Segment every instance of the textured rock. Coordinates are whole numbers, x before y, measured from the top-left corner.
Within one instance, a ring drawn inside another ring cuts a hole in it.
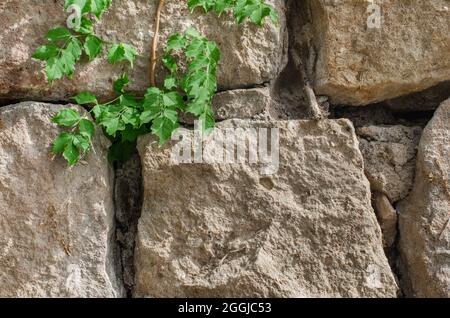
[[[450,35],[449,2],[444,0],[402,1],[392,0],[374,1],[381,9],[382,19],[380,28],[369,28],[367,22],[371,17],[369,2],[365,0],[307,0],[304,10],[311,11],[310,24],[304,27],[311,32],[308,38],[299,33],[297,42],[308,42],[311,50],[309,57],[310,72],[314,79],[316,93],[330,96],[334,104],[364,105],[424,90],[450,78]],[[300,43],[297,47],[305,47]]]
[[[143,168],[144,198],[142,215],[139,222],[135,256],[136,278],[135,296],[164,297],[238,297],[249,296],[274,297],[396,297],[397,287],[382,248],[381,233],[371,206],[369,184],[363,173],[363,162],[354,130],[349,121],[279,121],[270,123],[235,120],[220,123],[216,132],[232,127],[276,127],[280,129],[279,170],[270,175],[260,173],[265,164],[220,164],[216,163],[178,164],[171,160],[172,147],[159,148],[151,137],[140,138],[139,147]],[[222,150],[219,144],[205,146],[209,154]]]
[[[49,120],[62,106],[28,102],[0,108],[0,297],[114,297],[122,295],[120,284],[116,277],[114,265],[114,209],[112,195],[113,187],[112,172],[106,160],[107,141],[102,137],[99,130],[93,144],[94,149],[85,159],[85,163],[70,169],[62,158],[52,158],[50,152],[52,140],[58,135],[59,129]]]
[[[409,197],[398,205],[400,228],[400,251],[405,278],[406,291],[409,296],[424,297],[450,297],[450,177],[450,100],[446,100],[437,111],[433,119],[425,129],[422,136],[417,157],[417,167],[414,187]]]
[[[229,119],[249,119],[266,120],[270,119],[275,111],[274,107],[276,104],[269,87],[262,87],[258,88],[230,90],[217,93],[214,97],[212,104],[216,121],[221,121]],[[190,114],[182,114],[181,121],[188,124],[193,124],[196,119],[197,118]]]
[[[104,97],[112,95],[112,80],[121,74],[123,66],[110,66],[104,57],[88,64],[79,65],[73,80],[62,80],[51,86],[45,83],[43,67],[39,61],[30,60],[34,50],[44,42],[43,37],[49,29],[56,26],[64,26],[67,16],[62,7],[63,1],[19,0],[10,0],[0,4],[0,90],[0,98],[20,98],[54,100],[65,100],[82,90],[88,90]],[[218,73],[219,85],[221,89],[230,89],[251,86],[268,81],[276,77],[282,67],[285,37],[284,0],[271,0],[280,14],[281,20],[278,26],[268,22],[262,29],[248,23],[237,26],[232,16],[224,15],[218,19],[213,13],[205,15],[200,11],[190,14],[184,1],[166,1],[161,23],[161,43],[164,43],[170,33],[185,31],[189,26],[194,26],[209,38],[216,41],[221,48],[223,61]],[[96,27],[97,33],[103,38],[110,41],[118,41],[133,44],[141,55],[129,75],[132,80],[130,89],[142,94],[148,86],[148,67],[154,20],[157,1],[128,0],[130,1],[115,1],[109,12],[105,14],[101,23]],[[161,81],[161,68],[158,76]]]
[[[397,232],[398,218],[397,213],[390,202],[388,197],[384,194],[376,191],[373,195],[374,204],[377,215],[378,220],[383,234],[383,240],[385,248],[391,248],[394,244],[397,236]]]
[[[264,119],[270,117],[270,111],[273,106],[274,101],[271,95],[270,88],[264,87],[265,88],[244,89],[221,92],[216,95],[213,100],[213,107],[217,120],[234,119]]]
[[[398,125],[396,126],[370,126],[358,128],[357,133],[360,143],[360,147],[365,163],[365,172],[370,182],[372,190],[386,194],[391,202],[394,203],[406,197],[410,191],[414,181],[415,161],[416,151],[422,129],[419,127],[407,127]]]

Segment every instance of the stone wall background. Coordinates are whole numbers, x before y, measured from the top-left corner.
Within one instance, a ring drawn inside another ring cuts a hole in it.
[[[167,162],[169,149],[154,149],[150,135],[140,139],[139,150],[131,160],[111,168],[106,159],[107,140],[98,135],[93,152],[77,168],[67,169],[63,160],[50,156],[51,137],[58,134],[59,128],[50,123],[50,117],[79,91],[88,90],[105,99],[112,95],[111,83],[123,70],[108,65],[104,59],[79,66],[73,80],[65,79],[51,86],[45,82],[42,64],[31,59],[32,52],[42,43],[44,34],[52,27],[64,24],[63,1],[7,0],[0,3],[0,192],[0,296],[12,297],[245,296],[286,297],[450,297],[450,147],[450,58],[450,3],[445,0],[404,1],[376,1],[382,10],[381,28],[367,27],[368,3],[364,0],[270,0],[280,14],[280,23],[258,28],[248,23],[237,27],[231,17],[187,12],[183,1],[167,1],[162,20],[162,40],[193,25],[221,46],[223,57],[219,72],[219,92],[213,101],[219,128],[239,126],[245,127],[276,126],[282,130],[282,170],[272,178],[263,177],[253,165],[222,167],[209,164],[176,167]],[[142,56],[130,74],[132,91],[141,95],[147,87],[147,68],[156,1],[116,1],[97,28],[103,37],[132,43]],[[200,189],[190,189],[193,179]],[[193,124],[190,118],[183,119],[187,126]]]

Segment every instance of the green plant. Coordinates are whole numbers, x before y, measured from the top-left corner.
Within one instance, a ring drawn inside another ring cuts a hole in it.
[[[52,151],[56,154],[62,154],[69,164],[69,165],[73,165],[77,163],[83,154],[89,152],[92,139],[95,133],[95,126],[90,120],[81,117],[77,111],[69,108],[59,111],[58,114],[51,120],[55,123],[62,126],[71,128],[71,132],[65,132],[59,135],[55,141],[54,140]]]
[[[155,29],[155,36],[153,40],[149,74],[151,86],[143,97],[136,97],[126,90],[129,81],[128,74],[122,74],[113,84],[117,97],[107,102],[101,102],[90,92],[82,92],[73,98],[76,104],[88,106],[96,122],[102,128],[104,133],[112,142],[109,154],[109,161],[125,160],[134,148],[137,138],[141,135],[151,133],[157,136],[161,144],[165,143],[179,126],[179,113],[190,113],[200,119],[204,130],[208,131],[214,127],[214,116],[211,105],[213,96],[217,90],[216,74],[221,55],[218,46],[204,37],[192,28],[181,34],[177,33],[170,36],[167,42],[164,54],[161,59],[168,73],[161,87],[156,87],[155,70],[158,59],[156,55],[161,12],[165,1],[160,0],[156,14]],[[46,72],[49,82],[68,76],[72,77],[76,65],[84,53],[90,61],[99,56],[105,43],[109,45],[108,61],[113,64],[123,61],[129,61],[131,68],[137,55],[136,50],[130,45],[122,43],[109,43],[94,34],[94,19],[100,19],[102,15],[112,4],[112,0],[65,0],[65,9],[76,4],[81,10],[82,15],[79,27],[73,32],[65,28],[56,28],[49,31],[46,37],[51,43],[38,48],[33,57],[46,62]],[[53,120],[56,124],[73,129],[71,133],[63,133],[54,141],[53,152],[57,154],[61,153],[71,166],[76,164],[82,155],[89,151],[92,137],[95,131],[93,123],[87,124],[88,119],[83,119],[74,109],[66,109],[58,113]],[[199,7],[207,12],[213,11],[220,15],[225,12],[232,12],[238,24],[248,19],[258,25],[262,25],[265,18],[270,17],[275,23],[278,19],[276,11],[263,0],[187,0],[188,7],[192,11]],[[184,68],[180,67],[180,62],[187,64]]]

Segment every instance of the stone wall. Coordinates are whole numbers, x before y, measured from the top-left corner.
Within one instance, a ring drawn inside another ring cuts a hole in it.
[[[51,85],[46,82],[42,63],[30,58],[49,28],[65,24],[63,1],[9,0],[0,2],[0,168],[0,297],[450,297],[450,111],[450,35],[450,6],[447,0],[402,1],[328,0],[269,0],[281,16],[278,25],[268,21],[262,28],[247,22],[237,26],[229,13],[220,17],[186,9],[185,1],[168,1],[162,13],[161,32],[162,42],[173,32],[182,32],[192,25],[220,46],[223,57],[218,72],[218,92],[212,104],[218,124],[207,145],[199,145],[201,153],[214,156],[224,150],[214,136],[225,136],[230,129],[239,128],[241,133],[277,130],[279,161],[275,170],[268,172],[267,163],[244,161],[234,163],[200,162],[173,162],[172,153],[184,140],[172,141],[160,148],[152,135],[141,137],[132,159],[112,166],[106,159],[109,142],[98,127],[91,152],[76,166],[69,169],[63,159],[50,153],[52,140],[62,131],[50,119],[77,93],[88,89],[102,99],[113,96],[112,81],[122,73],[123,66],[110,66],[103,57],[91,63],[82,62],[72,79],[64,79]],[[157,1],[116,1],[96,28],[103,38],[132,43],[140,54],[130,74],[132,92],[142,96],[148,85],[148,67]],[[182,118],[189,136],[193,136],[193,118]],[[82,107],[69,104],[87,117],[91,116]],[[156,78],[160,81],[165,71],[159,65]]]

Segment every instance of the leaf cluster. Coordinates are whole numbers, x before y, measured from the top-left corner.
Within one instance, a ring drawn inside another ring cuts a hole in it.
[[[95,126],[90,120],[81,117],[79,113],[75,110],[70,108],[60,110],[51,120],[59,126],[71,128],[71,132],[65,132],[60,134],[56,139],[53,144],[52,152],[56,154],[62,154],[70,166],[75,165],[81,158],[81,157],[89,152],[91,148],[91,141],[95,134]]]
[[[46,66],[45,68],[48,81],[52,82],[66,76],[71,78],[75,70],[76,63],[80,61],[85,54],[90,62],[102,53],[104,46],[108,43],[96,35],[94,29],[94,20],[100,19],[105,11],[109,9],[113,0],[65,0],[64,8],[67,9],[75,4],[81,11],[80,23],[75,29],[71,30],[64,27],[57,27],[50,30],[45,37],[49,43],[38,47],[33,56],[34,59],[45,61]],[[120,43],[116,44],[112,44],[109,50],[108,59],[111,64],[115,64],[122,61],[128,61],[132,66],[137,54],[135,48],[127,44]]]
[[[158,137],[160,144],[164,144],[180,125],[179,118],[184,113],[190,113],[199,119],[205,132],[209,132],[215,125],[212,107],[212,99],[217,90],[217,70],[221,55],[220,50],[215,42],[208,40],[192,27],[185,32],[173,34],[169,37],[164,54],[161,60],[168,72],[161,87],[150,87],[143,97],[134,97],[127,89],[129,78],[125,73],[116,80],[113,85],[117,97],[108,102],[101,102],[90,92],[80,92],[74,99],[80,105],[88,105],[95,120],[112,143],[109,153],[109,161],[126,160],[135,148],[137,138],[141,135],[151,133]],[[85,55],[91,60],[100,55],[105,44],[109,44],[108,61],[113,64],[126,60],[132,66],[137,55],[136,50],[130,45],[122,43],[110,44],[95,35],[93,19],[100,19],[103,14],[112,5],[112,0],[65,0],[65,9],[76,4],[81,10],[82,15],[80,25],[77,29],[55,28],[49,31],[46,37],[49,43],[38,48],[32,57],[46,62],[46,73],[50,82],[66,76],[72,77],[77,62]],[[77,163],[83,155],[89,152],[92,138],[95,133],[94,123],[80,116],[75,110],[68,108],[61,111],[53,118],[53,122],[71,130],[58,136],[53,145],[53,153],[62,154],[71,166]],[[270,17],[274,23],[278,21],[277,11],[263,0],[187,0],[189,9],[203,8],[206,12],[213,11],[220,15],[224,12],[232,11],[238,24],[248,19],[261,27],[266,17]]]
[[[219,15],[227,11],[232,11],[238,25],[248,19],[252,22],[259,26],[262,26],[266,17],[270,17],[273,22],[277,23],[279,19],[277,11],[272,6],[267,4],[265,0],[188,0],[188,7],[192,10],[198,7],[203,8],[207,12],[214,11]]]

